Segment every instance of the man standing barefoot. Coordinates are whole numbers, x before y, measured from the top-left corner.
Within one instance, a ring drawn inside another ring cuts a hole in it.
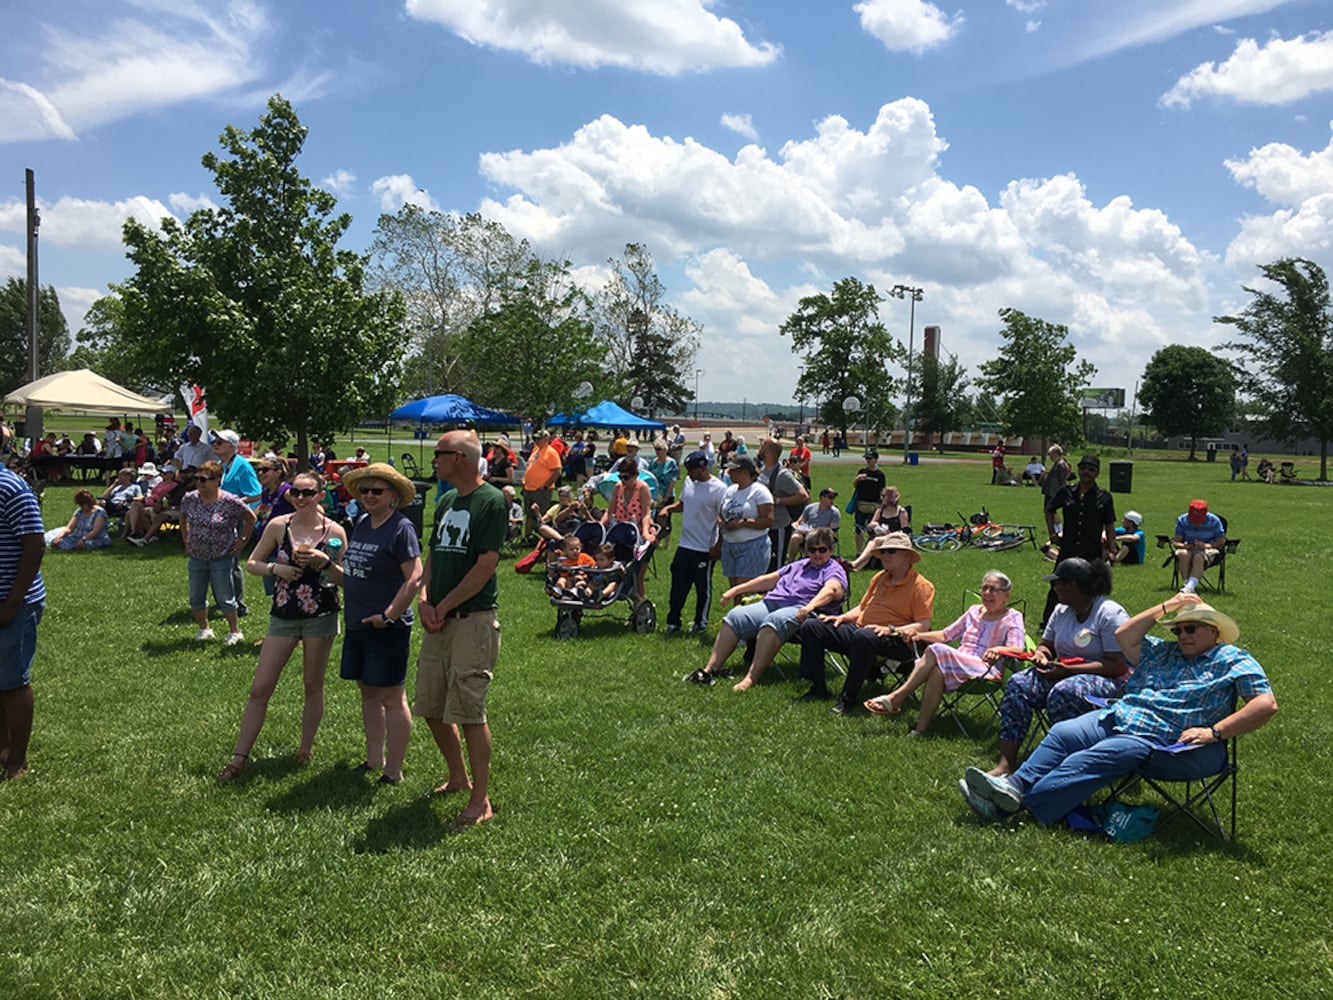
[[[448,780],[434,790],[438,795],[471,790],[468,804],[454,823],[459,829],[489,820],[494,813],[488,795],[491,737],[486,715],[486,698],[500,646],[496,571],[500,549],[507,535],[507,508],[501,491],[483,480],[479,471],[481,452],[478,438],[470,431],[452,431],[439,438],[432,464],[437,478],[454,485],[440,499],[423,574],[424,584],[418,612],[425,630],[419,657],[414,714],[424,718],[448,765]],[[463,741],[471,767],[470,780],[463,754]]]
[[[37,632],[45,601],[45,590],[39,567],[46,547],[38,501],[22,478],[7,469],[0,468],[0,780],[19,779],[27,769],[27,749],[33,721],[34,702],[29,670],[35,653]]]

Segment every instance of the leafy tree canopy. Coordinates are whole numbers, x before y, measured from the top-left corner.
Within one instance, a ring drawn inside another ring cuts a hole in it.
[[[1004,341],[996,357],[981,364],[978,387],[1001,402],[997,411],[1006,435],[1062,441],[1069,445],[1082,440],[1079,400],[1081,391],[1091,383],[1097,369],[1088,361],[1077,361],[1077,351],[1068,341],[1068,327],[1026,315],[1017,309],[1005,308],[998,311],[1004,326],[1001,335]]]
[[[1204,348],[1174,344],[1157,351],[1147,365],[1138,395],[1150,423],[1165,436],[1184,435],[1190,437],[1190,459],[1194,460],[1198,437],[1218,435],[1229,426],[1234,415],[1236,386],[1234,375],[1228,363]]]
[[[27,281],[11,276],[0,291],[0,396],[30,382],[29,362]],[[38,287],[38,379],[61,369],[69,347],[68,325],[61,311],[57,293],[53,286]]]
[[[801,299],[796,311],[779,327],[779,334],[791,337],[794,351],[803,355],[796,391],[797,397],[815,402],[821,422],[845,430],[859,419],[878,427],[891,423],[896,410],[889,401],[896,388],[885,367],[887,360],[902,352],[902,345],[894,341],[879,320],[878,306],[882,299],[873,286],[849,276],[834,283],[831,295],[822,293]],[[844,409],[844,400],[855,397],[861,405],[856,417]]]
[[[366,416],[386,414],[394,404],[403,348],[403,307],[396,294],[364,292],[364,258],[336,247],[352,221],[348,214],[335,214],[336,199],[301,175],[295,165],[308,133],[288,101],[274,95],[255,129],[246,132],[229,125],[220,136],[222,155],[209,152],[201,161],[213,174],[224,205],[195,211],[184,223],[164,218],[159,233],[131,219],[124,226],[124,239],[137,273],[122,285],[123,328],[115,346],[149,380],[172,387],[188,379],[206,387],[211,412],[248,435],[284,441],[293,433],[297,455],[304,461],[312,438],[326,440]]]
[[[913,374],[914,388],[915,433],[943,434],[961,429],[972,419],[973,405],[966,392],[970,382],[955,356],[943,361],[929,354],[922,354],[917,362],[917,371]]]
[[[1242,339],[1225,346],[1240,353],[1238,366],[1246,372],[1245,390],[1263,405],[1265,431],[1278,440],[1292,442],[1307,436],[1320,441],[1320,480],[1328,479],[1328,443],[1333,434],[1333,321],[1327,277],[1319,265],[1302,258],[1284,258],[1259,268],[1264,278],[1275,286],[1275,290],[1244,288],[1253,297],[1249,305],[1238,315],[1216,317],[1214,321],[1235,327]]]

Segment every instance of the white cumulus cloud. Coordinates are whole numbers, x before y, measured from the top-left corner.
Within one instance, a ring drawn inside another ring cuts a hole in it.
[[[136,196],[114,202],[63,197],[49,203],[39,201],[41,220],[39,235],[41,242],[63,247],[102,250],[122,247],[122,227],[127,218],[131,217],[156,230],[163,218],[174,215],[161,201],[144,196]],[[27,207],[22,201],[14,200],[0,204],[0,231],[24,232]]]
[[[1248,276],[1254,266],[1285,256],[1300,255],[1333,267],[1333,143],[1332,139],[1323,149],[1306,154],[1284,143],[1271,143],[1251,151],[1246,159],[1225,161],[1226,167],[1239,184],[1253,189],[1276,208],[1270,215],[1248,215],[1242,221],[1241,230],[1228,246],[1226,262]]]
[[[399,174],[380,177],[371,183],[371,193],[379,197],[381,210],[388,213],[396,212],[406,204],[412,204],[429,211],[437,211],[441,208],[436,201],[426,190],[419,187],[411,175]]]
[[[8,80],[0,79],[0,142],[5,142],[51,138],[76,139],[75,133],[59,111],[44,94],[29,85]]]
[[[1238,41],[1231,56],[1222,63],[1205,62],[1180,78],[1161,99],[1162,106],[1187,109],[1197,100],[1209,97],[1227,98],[1244,103],[1263,105],[1278,105],[1301,99],[1311,94],[1333,90],[1333,30],[1320,34],[1311,34],[1287,40],[1276,38],[1261,46],[1253,38]]]
[[[665,75],[724,67],[764,66],[778,57],[781,47],[765,42],[750,42],[736,21],[712,13],[713,0],[551,0],[406,0],[406,12],[413,18],[438,23],[472,43],[522,53],[539,64],[568,64],[582,67],[617,66]]]
[[[344,169],[338,169],[332,174],[323,178],[320,182],[321,187],[340,197],[344,197],[352,191],[356,179],[356,175]]]
[[[725,113],[721,116],[720,124],[729,129],[752,140],[758,140],[758,133],[749,114],[733,114]]]
[[[194,211],[204,209],[215,209],[219,207],[207,194],[191,195],[180,192],[168,194],[168,203],[175,212],[183,216],[187,216]]]
[[[926,0],[862,0],[852,8],[860,16],[862,28],[891,50],[920,53],[943,44],[956,35],[963,25],[964,18],[961,12],[949,17],[938,7]]]

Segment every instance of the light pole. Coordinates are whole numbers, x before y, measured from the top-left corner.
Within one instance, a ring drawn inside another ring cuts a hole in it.
[[[904,440],[903,463],[907,465],[911,435],[911,418],[915,304],[924,298],[924,289],[900,284],[893,287],[888,294],[901,299],[907,298],[910,303],[909,326],[909,352],[907,370],[906,403],[904,411]]]
[[[702,369],[695,368],[694,373],[694,416],[695,424],[698,425],[699,416],[699,412],[698,408],[699,404],[698,396],[699,392],[699,378],[702,373]]]

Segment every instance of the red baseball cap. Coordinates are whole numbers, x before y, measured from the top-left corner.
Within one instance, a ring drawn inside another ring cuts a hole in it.
[[[1208,511],[1208,507],[1207,502],[1201,499],[1197,499],[1190,502],[1188,508],[1188,519],[1191,523],[1200,524],[1204,522]]]

